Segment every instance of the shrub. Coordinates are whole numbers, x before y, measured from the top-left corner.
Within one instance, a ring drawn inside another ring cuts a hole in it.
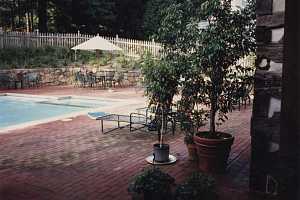
[[[70,49],[66,48],[56,47],[52,47],[46,46],[48,47],[34,48],[14,48],[0,49],[0,69],[23,68],[27,68],[48,67],[61,67],[67,65],[72,62],[73,54]]]
[[[171,186],[175,182],[174,178],[158,169],[159,168],[151,168],[149,169],[145,169],[142,173],[137,175],[130,184],[128,190],[132,195],[132,199],[137,200],[143,200],[141,199],[150,200],[168,200],[172,198]]]
[[[177,186],[175,193],[175,200],[216,200],[217,198],[215,187],[215,182],[213,178],[207,175],[197,172],[195,172],[187,179],[185,183],[182,184]]]
[[[77,60],[75,61],[74,51],[68,48],[60,47],[55,47],[45,46],[47,47],[35,48],[12,48],[0,49],[0,69],[28,68],[36,68],[45,67],[49,68],[54,67],[64,67],[72,64],[80,66],[80,65],[85,64],[100,66],[111,64],[113,62],[118,62],[120,68],[130,69],[134,69],[138,68],[139,62],[134,60],[131,60],[123,55],[117,56],[116,58],[110,53],[103,52],[98,57],[95,52],[91,51],[77,51]]]

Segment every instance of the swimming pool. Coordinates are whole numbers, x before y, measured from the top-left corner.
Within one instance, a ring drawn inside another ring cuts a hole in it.
[[[104,107],[110,105],[111,101],[108,101],[96,99],[88,99],[69,97],[61,97],[53,98],[55,97],[32,96],[26,96],[2,95],[0,98],[0,129],[31,122],[44,120],[61,116],[66,116],[73,113],[82,113],[87,112],[94,109]]]

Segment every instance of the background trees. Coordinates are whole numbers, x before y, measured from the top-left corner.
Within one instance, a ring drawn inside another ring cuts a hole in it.
[[[129,37],[139,39],[145,39],[144,32],[144,17],[146,6],[149,2],[155,2],[158,0],[87,0],[83,1],[77,0],[0,0],[0,27],[9,31],[33,31],[37,29],[41,32],[77,32],[78,30],[83,33],[113,35],[118,34],[124,37]],[[151,35],[153,31],[152,30],[147,35]],[[151,13],[153,9],[149,7]]]

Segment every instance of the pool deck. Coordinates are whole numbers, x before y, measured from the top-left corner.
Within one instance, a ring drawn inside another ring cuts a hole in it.
[[[63,200],[70,199],[79,200],[83,199],[114,200],[125,200],[130,199],[127,189],[128,183],[133,176],[149,165],[145,163],[145,158],[152,154],[152,146],[156,141],[156,136],[142,131],[130,132],[126,128],[104,135],[99,133],[99,123],[84,116],[79,116],[70,121],[56,121],[7,132],[0,136],[0,199],[9,200]],[[220,196],[222,200],[255,200],[266,199],[251,195],[248,191],[248,179],[250,156],[250,129],[251,107],[230,114],[228,123],[224,124],[220,129],[234,134],[236,138],[230,157],[228,170],[226,174],[216,176]],[[60,87],[47,87],[47,88],[1,91],[5,92],[59,96],[60,95],[78,95],[124,99],[130,105],[110,111],[116,113],[124,114],[134,111],[134,109],[145,105],[145,99],[141,91],[137,92],[133,89],[118,89],[114,92],[84,88]],[[183,135],[177,132],[174,136],[168,135],[166,139],[170,145],[171,153],[178,158],[177,164],[161,167],[161,169],[175,177],[177,184],[181,182],[190,174],[197,169],[196,164],[188,160],[186,147],[183,142]],[[106,124],[110,127],[111,123]]]

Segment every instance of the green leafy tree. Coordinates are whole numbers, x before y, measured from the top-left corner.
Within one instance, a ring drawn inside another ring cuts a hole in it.
[[[81,32],[94,33],[110,33],[112,30],[112,25],[116,17],[115,12],[115,5],[114,1],[106,0],[90,0],[84,1],[72,0],[72,14],[71,12],[73,24],[76,30],[80,30]]]
[[[143,23],[143,17],[145,8],[145,4],[147,0],[134,0],[136,1],[128,0],[116,0],[116,13],[117,17],[115,23],[115,33],[118,33],[120,36],[130,38],[142,39],[144,38]]]
[[[251,75],[252,66],[244,67],[236,64],[238,60],[248,55],[255,50],[254,29],[255,24],[253,10],[253,1],[243,10],[232,10],[230,4],[230,0],[221,1],[217,0],[201,1],[191,1],[189,0],[170,5],[164,12],[162,21],[159,29],[157,38],[164,44],[164,48],[167,59],[176,65],[177,71],[183,81],[179,82],[182,88],[182,101],[185,105],[182,111],[191,113],[197,105],[206,106],[208,109],[204,116],[210,118],[210,133],[216,133],[216,124],[224,122],[227,118],[227,113],[233,108],[233,104],[239,97],[235,95],[241,84],[245,84],[251,80]],[[213,138],[217,134],[212,134]]]
[[[162,11],[172,4],[172,0],[148,0],[145,7],[144,17],[143,21],[143,25],[145,36],[149,38],[150,37],[157,33],[160,26],[161,20],[163,16],[162,15]]]
[[[171,111],[174,97],[178,92],[178,80],[179,80],[174,71],[174,69],[167,60],[163,59],[159,60],[154,59],[150,54],[146,54],[141,64],[142,66],[142,71],[144,78],[145,94],[149,100],[149,107],[152,106],[155,108],[155,116],[154,123],[159,134],[159,140],[160,144],[163,144],[163,133],[167,124],[168,116],[168,112]]]

